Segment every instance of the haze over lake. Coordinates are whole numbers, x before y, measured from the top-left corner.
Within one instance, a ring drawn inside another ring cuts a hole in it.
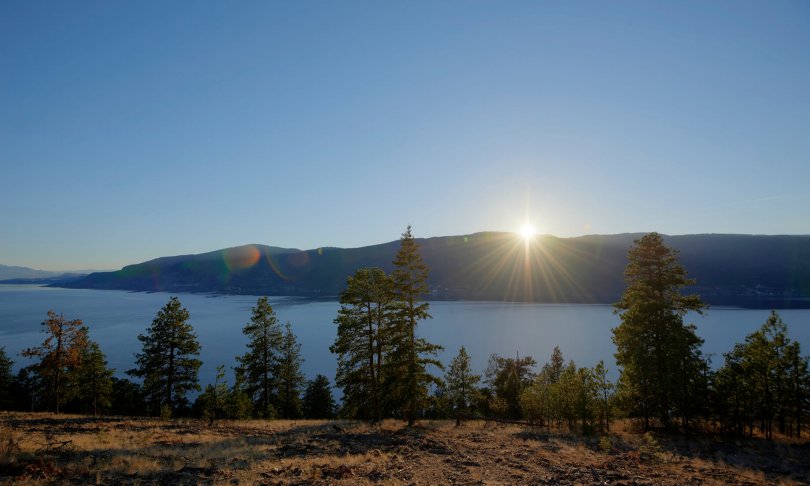
[[[475,373],[483,373],[489,354],[532,356],[541,364],[547,360],[555,345],[560,347],[566,359],[573,359],[581,366],[591,366],[600,360],[606,361],[614,380],[617,376],[610,330],[620,322],[610,306],[453,301],[431,302],[432,319],[419,324],[418,333],[432,342],[446,347],[439,359],[447,364],[462,344],[468,349]],[[18,355],[21,349],[40,344],[44,337],[41,324],[50,308],[70,319],[81,318],[90,329],[90,337],[98,342],[118,376],[133,366],[135,352],[140,350],[139,334],[145,332],[155,315],[173,294],[50,288],[31,285],[0,285],[0,346],[5,346],[17,369],[33,362]],[[228,382],[233,383],[230,369],[235,363],[234,356],[244,353],[247,340],[240,331],[249,319],[257,298],[253,296],[227,296],[199,294],[177,294],[188,311],[202,347],[200,379],[203,385],[212,382],[217,365],[224,364],[229,369]],[[334,301],[315,301],[272,296],[270,300],[281,322],[290,321],[302,347],[303,371],[309,380],[319,373],[334,379],[336,357],[327,350],[335,338],[336,326],[332,323],[340,304]],[[722,365],[722,354],[767,320],[770,311],[728,308],[712,308],[703,316],[689,316],[687,321],[698,325],[698,335],[705,339],[704,353],[713,355],[713,366]],[[801,343],[805,355],[810,347],[810,310],[778,310],[789,329],[790,338]]]

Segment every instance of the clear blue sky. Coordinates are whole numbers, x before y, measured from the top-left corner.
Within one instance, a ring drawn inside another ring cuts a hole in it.
[[[551,2],[440,1],[408,2],[7,1],[0,3],[0,263],[47,269],[113,268],[165,255],[201,252],[250,242],[301,248],[362,246],[396,239],[409,222],[418,237],[517,229],[527,218],[542,231],[560,236],[618,232],[810,234],[810,3],[805,1]]]

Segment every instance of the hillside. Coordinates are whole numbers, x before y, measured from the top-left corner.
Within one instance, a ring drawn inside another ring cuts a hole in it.
[[[613,303],[624,288],[623,274],[627,250],[639,234],[594,235],[571,238],[538,236],[528,245],[513,233],[488,233],[419,239],[423,258],[431,268],[430,280],[432,299],[451,299],[542,302],[549,303]],[[72,288],[112,289],[145,291],[194,292],[259,295],[288,295],[308,297],[334,297],[344,288],[347,277],[360,267],[378,266],[388,271],[399,243],[393,242],[359,248],[325,248],[302,250],[255,245],[248,245],[201,254],[166,257],[125,267],[119,271],[96,273],[59,285]],[[666,242],[680,251],[681,261],[698,284],[691,290],[698,293],[710,304],[763,308],[810,308],[810,236],[700,235],[666,236]]]
[[[346,421],[222,421],[212,425],[196,420],[159,421],[154,419],[100,418],[38,414],[0,414],[0,484],[314,484],[318,485],[399,484],[521,484],[706,485],[808,484],[810,467],[807,444],[792,440],[731,439],[720,436],[696,436],[689,440],[676,436],[650,433],[645,435],[618,426],[601,439],[547,431],[539,427],[467,422],[456,428],[451,421],[425,421],[410,429],[391,419],[378,426]]]

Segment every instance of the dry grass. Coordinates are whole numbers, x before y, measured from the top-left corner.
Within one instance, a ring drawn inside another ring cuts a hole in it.
[[[0,483],[40,485],[58,483],[95,484],[491,484],[810,484],[810,455],[807,443],[726,440],[718,437],[702,437],[688,441],[679,437],[647,436],[633,432],[630,426],[615,427],[606,450],[599,437],[584,438],[518,426],[470,422],[456,428],[453,422],[429,421],[409,430],[399,421],[387,421],[376,427],[360,422],[336,421],[221,421],[210,427],[203,421],[107,418],[99,419],[78,416],[0,413]]]

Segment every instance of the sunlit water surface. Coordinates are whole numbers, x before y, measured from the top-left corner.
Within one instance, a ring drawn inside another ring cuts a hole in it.
[[[560,347],[566,359],[573,359],[580,365],[591,366],[600,360],[607,362],[613,377],[617,376],[610,330],[620,322],[610,305],[555,305],[543,304],[446,301],[431,303],[430,309],[433,319],[420,323],[419,335],[445,347],[439,358],[447,364],[463,344],[471,356],[474,370],[483,374],[489,354],[496,353],[503,356],[532,356],[541,364],[547,360],[555,345]],[[50,308],[69,319],[80,318],[90,329],[91,338],[98,342],[118,376],[134,366],[134,352],[141,350],[137,335],[145,332],[157,312],[168,300],[171,294],[47,288],[29,285],[0,285],[0,344],[15,362],[15,369],[32,362],[18,354],[22,349],[40,344],[44,337],[41,324]],[[212,383],[217,365],[223,364],[230,369],[235,363],[234,357],[245,352],[246,337],[240,331],[249,318],[257,297],[192,294],[179,294],[180,301],[189,311],[202,348],[201,384]],[[333,323],[339,304],[333,301],[312,301],[283,297],[270,297],[271,303],[281,321],[290,322],[302,346],[303,370],[309,380],[319,373],[334,379],[336,358],[328,349],[335,339],[336,327]],[[687,321],[697,325],[699,335],[705,339],[704,352],[712,356],[715,367],[722,363],[722,354],[762,324],[768,317],[770,311],[726,308],[712,308],[704,316],[690,315]],[[780,314],[788,325],[791,338],[800,341],[805,355],[810,347],[810,310],[779,310]]]

